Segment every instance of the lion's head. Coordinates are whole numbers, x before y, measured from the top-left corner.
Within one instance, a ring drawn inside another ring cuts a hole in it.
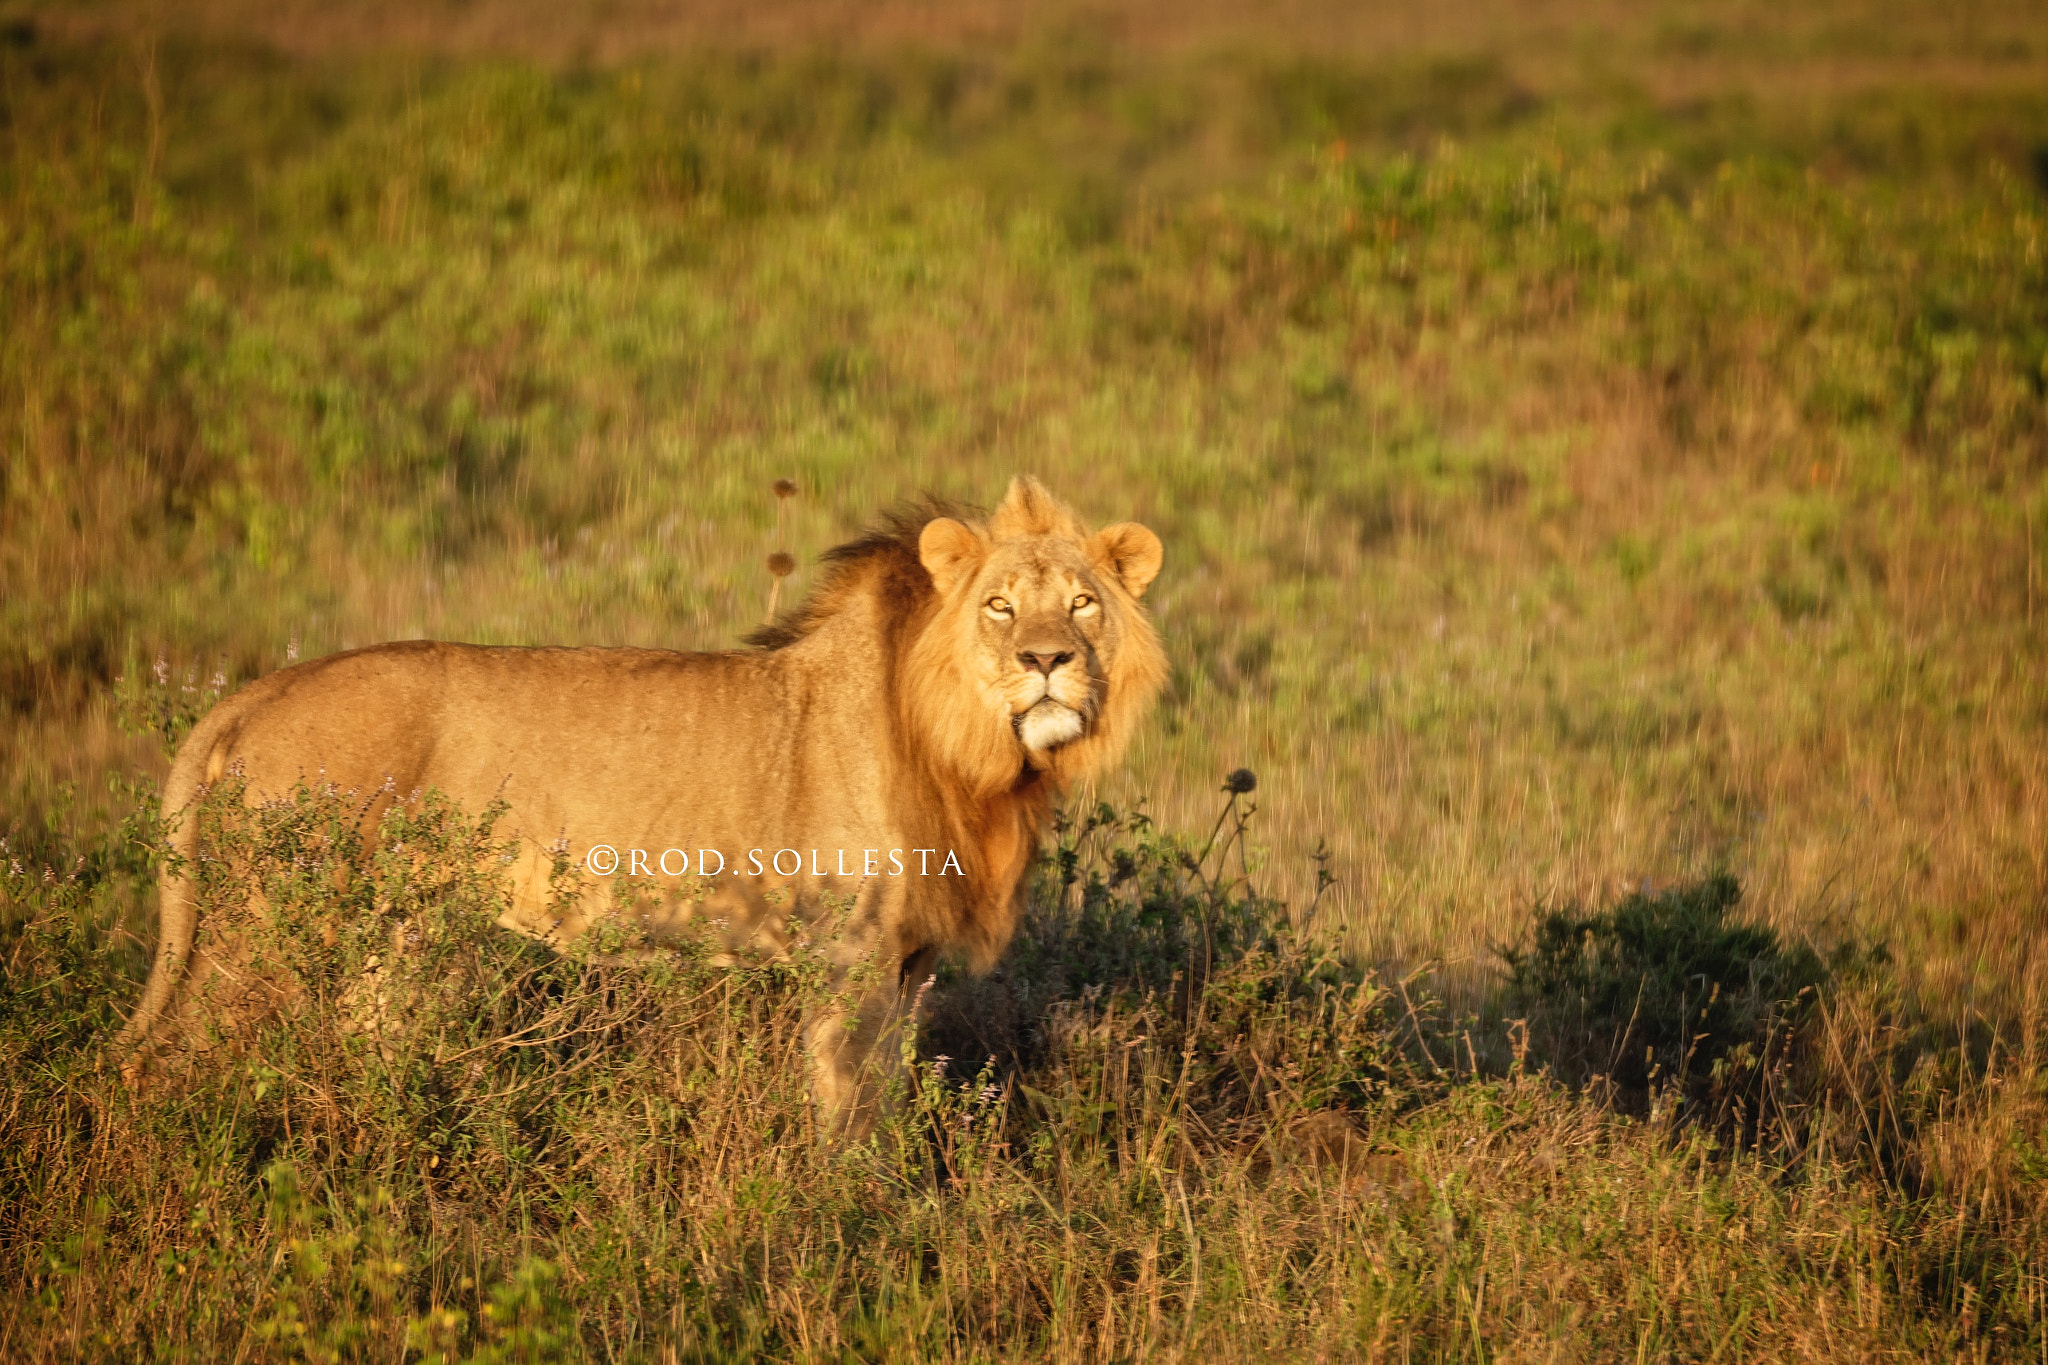
[[[898,663],[891,672],[903,719],[920,756],[980,797],[1011,789],[1035,773],[1060,784],[1087,775],[1116,758],[1165,677],[1164,655],[1140,599],[1162,565],[1159,538],[1140,524],[1119,522],[1092,533],[1035,479],[1019,477],[992,514],[931,506],[896,514],[874,533],[827,552],[819,586],[784,622],[753,634],[753,643],[776,649],[806,638],[858,600],[882,605]]]
[[[934,605],[911,651],[911,701],[916,719],[973,785],[986,790],[1012,784],[1028,770],[1065,780],[1086,775],[1114,757],[1165,675],[1161,646],[1139,601],[1161,566],[1162,548],[1156,534],[1136,523],[1118,523],[1089,534],[1071,511],[1034,480],[1020,477],[986,522],[938,515],[925,522],[917,538],[918,559],[933,581]]]

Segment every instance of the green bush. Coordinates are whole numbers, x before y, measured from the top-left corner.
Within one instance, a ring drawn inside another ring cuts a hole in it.
[[[1573,905],[1540,910],[1524,944],[1504,949],[1511,1001],[1528,1012],[1533,1039],[1562,1075],[1579,1082],[1596,1080],[1636,1103],[1669,1096],[1709,1105],[1716,1114],[1756,1116],[1756,1092],[1770,1067],[1782,1065],[1793,1033],[1810,1010],[1829,970],[1818,954],[1805,945],[1787,944],[1769,927],[1730,920],[1743,895],[1737,879],[1724,873],[1662,889],[1632,893],[1608,909],[1589,912]]]

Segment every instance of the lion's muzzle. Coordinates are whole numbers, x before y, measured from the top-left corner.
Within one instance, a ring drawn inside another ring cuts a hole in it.
[[[1013,729],[1026,748],[1034,751],[1045,752],[1080,738],[1085,729],[1085,720],[1080,712],[1048,696],[1013,718]]]

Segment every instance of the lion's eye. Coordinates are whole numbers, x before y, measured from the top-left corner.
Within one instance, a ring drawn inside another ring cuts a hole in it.
[[[1071,603],[1071,610],[1075,612],[1083,611],[1094,606],[1096,601],[1094,597],[1085,593],[1076,596]]]
[[[1012,608],[1006,599],[1000,596],[990,598],[984,606],[992,615],[1003,616],[1008,616],[1012,614]]]

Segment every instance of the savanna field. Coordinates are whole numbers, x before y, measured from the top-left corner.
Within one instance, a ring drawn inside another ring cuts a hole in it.
[[[1352,15],[1284,5],[1248,28],[1225,9],[768,5],[755,8],[258,5],[0,8],[0,1359],[29,1361],[2048,1360],[2048,27],[2032,4],[1457,5]],[[492,814],[425,802],[366,845],[335,798],[212,815],[205,913],[241,926],[298,996],[242,1045],[199,1053],[130,1086],[109,1050],[155,945],[156,793],[175,743],[221,694],[292,661],[390,638],[728,648],[765,619],[779,549],[801,595],[819,554],[918,493],[989,503],[1031,472],[1095,522],[1142,520],[1167,547],[1150,597],[1173,675],[1121,770],[1071,799],[1032,879],[1024,931],[992,978],[942,971],[884,1133],[851,1149],[821,1144],[806,1096],[800,1022],[823,977],[806,956],[729,970],[686,950],[638,967],[506,935]],[[368,1032],[354,1003],[373,968],[389,1007]]]

